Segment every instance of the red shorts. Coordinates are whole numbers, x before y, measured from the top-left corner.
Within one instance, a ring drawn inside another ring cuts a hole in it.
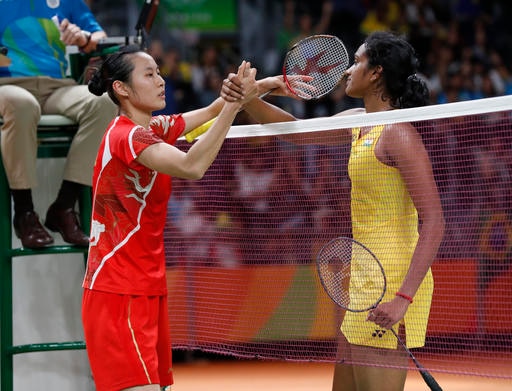
[[[92,373],[97,391],[108,391],[121,390],[125,388],[151,384],[158,384],[163,387],[173,384],[172,367],[172,359],[167,296],[132,296],[85,289],[82,302],[82,318],[85,336],[86,347]]]

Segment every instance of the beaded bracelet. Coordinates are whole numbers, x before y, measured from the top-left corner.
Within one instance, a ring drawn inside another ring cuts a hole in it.
[[[407,300],[411,303],[413,303],[413,298],[410,296],[400,292],[396,292],[396,294],[395,295],[403,298]]]

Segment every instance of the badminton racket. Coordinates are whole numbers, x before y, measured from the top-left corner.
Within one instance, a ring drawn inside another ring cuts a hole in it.
[[[349,57],[346,49],[342,41],[335,36],[322,34],[307,37],[294,44],[288,51],[285,57],[282,71],[284,81],[291,92],[297,96],[305,100],[317,99],[322,97],[329,93],[337,86],[344,76],[349,64]],[[296,76],[309,76],[307,82],[304,78]]]
[[[325,244],[317,254],[316,265],[321,284],[328,295],[338,306],[345,310],[353,312],[365,312],[376,308],[382,300],[386,291],[386,278],[384,270],[379,260],[367,247],[353,239],[346,237],[338,237]],[[400,344],[408,354],[418,369],[425,382],[432,391],[442,391],[442,389],[434,378],[416,358],[392,327],[392,332]]]
[[[305,38],[293,45],[288,51],[283,62],[282,72],[284,81],[289,91],[298,97],[305,100],[319,99],[332,91],[344,77],[349,64],[349,57],[343,42],[334,35],[314,35]],[[214,119],[185,134],[186,141],[191,142],[208,130]],[[269,91],[259,97],[261,98],[272,91]]]

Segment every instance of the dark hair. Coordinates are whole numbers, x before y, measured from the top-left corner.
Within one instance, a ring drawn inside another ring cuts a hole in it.
[[[419,65],[419,61],[413,48],[406,40],[391,33],[378,31],[369,35],[364,42],[369,65],[370,67],[381,66],[385,91],[382,99],[389,98],[393,108],[408,108],[422,106],[428,104],[430,94],[426,83],[416,75]]]
[[[112,86],[113,82],[117,80],[124,82],[129,83],[131,79],[131,72],[133,71],[134,67],[129,55],[142,51],[138,45],[129,45],[123,47],[118,51],[107,56],[102,63],[100,68],[95,71],[88,83],[88,88],[90,92],[98,96],[100,96],[106,92],[115,104],[119,105],[119,101],[114,92]]]

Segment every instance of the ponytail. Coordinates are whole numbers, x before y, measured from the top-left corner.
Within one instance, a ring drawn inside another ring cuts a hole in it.
[[[413,74],[408,76],[405,82],[404,89],[403,93],[399,99],[399,108],[409,108],[423,106],[427,105],[430,99],[430,93],[426,83],[423,79],[419,78],[416,74]]]

